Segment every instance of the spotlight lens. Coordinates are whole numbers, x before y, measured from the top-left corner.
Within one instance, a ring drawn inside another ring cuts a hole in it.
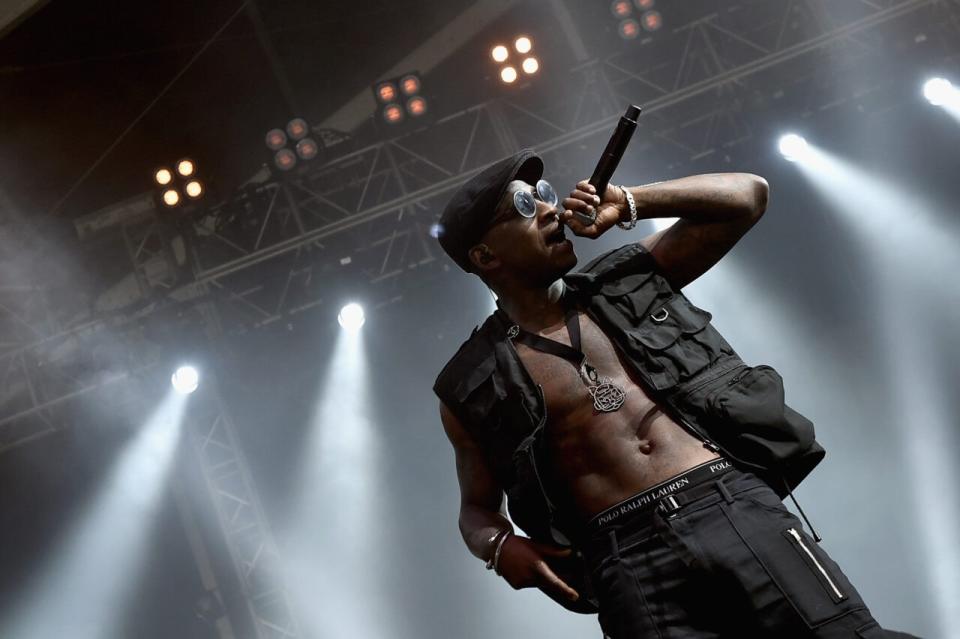
[[[156,182],[160,185],[166,185],[170,183],[173,177],[171,171],[165,168],[161,168],[155,172],[155,178]]]
[[[287,137],[283,130],[277,128],[268,131],[265,138],[266,146],[271,150],[275,151],[283,147],[287,141]]]
[[[286,131],[290,138],[294,140],[298,140],[306,136],[308,131],[308,126],[306,121],[302,118],[294,118],[286,125]]]
[[[655,0],[634,0],[634,3],[637,8],[641,10],[648,10],[652,8],[655,4]]]
[[[517,72],[515,68],[511,66],[507,66],[502,69],[500,74],[503,82],[508,83],[512,83],[516,80],[518,76]]]
[[[318,152],[318,145],[312,138],[304,138],[297,143],[296,148],[296,153],[302,160],[310,160],[317,156]]]
[[[491,54],[492,58],[497,62],[502,62],[506,60],[509,54],[507,47],[503,45],[497,45],[492,49]]]
[[[625,18],[630,15],[632,10],[629,0],[615,0],[611,6],[611,12],[615,17],[620,19]]]
[[[198,180],[192,180],[185,185],[185,191],[188,197],[195,199],[201,196],[203,192],[203,186]]]
[[[193,162],[189,159],[185,159],[178,162],[177,167],[177,173],[183,177],[188,177],[192,175],[195,170],[195,166]]]
[[[804,155],[808,148],[807,141],[802,137],[796,134],[786,134],[780,138],[778,147],[782,155],[787,159],[791,161],[795,161]]]
[[[923,93],[925,98],[932,104],[938,106],[942,105],[948,101],[954,93],[954,88],[951,82],[947,79],[938,77],[928,80],[923,87]]]
[[[176,206],[180,200],[180,196],[177,190],[173,189],[169,189],[163,192],[163,200],[166,205],[170,207]]]
[[[532,48],[532,42],[530,38],[526,36],[522,36],[517,38],[515,42],[515,48],[519,53],[524,54],[528,53]]]
[[[539,68],[538,60],[534,57],[529,57],[523,60],[522,67],[523,71],[528,74],[533,74],[537,72]]]
[[[297,161],[296,153],[288,148],[283,148],[276,152],[274,159],[275,166],[281,170],[286,171],[292,169],[295,165]]]
[[[642,18],[643,27],[648,31],[657,31],[662,25],[662,15],[657,11],[648,11],[643,14]]]
[[[426,112],[427,108],[426,102],[424,98],[418,96],[411,99],[407,102],[407,110],[411,116],[416,117],[422,115]]]
[[[401,79],[400,84],[402,92],[407,96],[413,95],[419,92],[420,88],[420,81],[418,77],[414,75],[408,75]]]
[[[640,27],[638,22],[633,19],[625,19],[619,24],[618,31],[621,38],[625,40],[631,40],[636,38],[640,32]]]
[[[196,368],[189,366],[180,366],[173,374],[171,378],[171,384],[178,393],[183,394],[191,394],[198,388],[199,382],[199,374]]]
[[[394,101],[396,98],[396,89],[392,83],[386,82],[379,85],[377,89],[377,95],[379,100],[383,103],[388,103]]]
[[[352,302],[342,308],[338,316],[338,323],[344,328],[350,330],[357,330],[364,324],[365,320],[364,312],[361,306]]]
[[[390,124],[396,124],[400,122],[404,119],[404,113],[402,108],[397,104],[390,104],[385,107],[383,113],[384,119]]]

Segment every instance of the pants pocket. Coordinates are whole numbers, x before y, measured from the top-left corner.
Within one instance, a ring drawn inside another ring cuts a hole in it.
[[[811,629],[865,606],[859,595],[839,568],[800,528],[799,522],[784,508],[779,514],[763,503],[762,507],[752,499],[742,499],[731,505],[722,504],[723,510],[741,540],[752,557],[746,560],[742,558],[737,567],[745,591],[751,593],[753,608],[763,612],[763,623],[772,630],[792,627],[797,614]]]

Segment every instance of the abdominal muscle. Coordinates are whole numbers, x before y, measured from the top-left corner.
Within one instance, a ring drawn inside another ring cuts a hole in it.
[[[602,377],[607,377],[625,391],[625,402],[618,411],[601,413],[594,409],[592,398],[572,363],[517,343],[517,351],[532,378],[542,386],[547,407],[546,444],[552,486],[561,492],[553,498],[572,509],[577,517],[584,520],[633,495],[702,463],[718,457],[679,425],[656,404],[627,372],[610,341],[586,315],[580,313],[583,352]],[[545,337],[569,344],[565,327],[552,332],[541,332]]]

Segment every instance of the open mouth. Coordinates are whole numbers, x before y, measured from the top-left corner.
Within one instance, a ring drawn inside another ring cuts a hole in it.
[[[557,230],[547,236],[545,242],[549,245],[561,243],[566,240],[565,229],[564,224],[559,224]]]

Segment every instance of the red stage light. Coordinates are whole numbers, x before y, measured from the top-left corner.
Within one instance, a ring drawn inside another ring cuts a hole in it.
[[[278,168],[283,171],[287,171],[291,169],[296,165],[297,159],[296,155],[290,148],[283,148],[276,152],[274,158],[274,162],[277,167]]]
[[[301,118],[294,118],[287,124],[286,129],[287,133],[291,139],[298,140],[307,135],[309,128],[306,121]]]
[[[648,31],[655,31],[661,28],[663,22],[661,14],[657,11],[648,11],[641,17],[644,28]]]
[[[390,124],[396,124],[400,122],[404,119],[404,113],[402,108],[397,104],[388,104],[383,111],[383,118]]]
[[[407,96],[413,95],[419,92],[420,88],[420,81],[418,77],[414,75],[407,75],[401,79],[400,83],[401,91]]]
[[[376,94],[382,103],[389,103],[395,100],[397,95],[397,91],[393,83],[385,82],[377,86]]]
[[[312,138],[304,138],[297,143],[296,148],[296,152],[299,157],[304,160],[309,160],[315,157],[318,153],[318,145]]]
[[[626,40],[631,40],[636,38],[640,32],[640,27],[636,20],[632,19],[627,19],[620,22],[618,29],[619,36]]]
[[[655,0],[634,0],[635,5],[639,10],[644,11],[651,9],[655,4]]]
[[[416,117],[422,115],[426,112],[427,108],[426,100],[420,96],[416,96],[408,101],[406,105],[408,111],[410,115]]]
[[[287,137],[283,130],[276,128],[271,130],[266,134],[265,141],[268,148],[275,151],[286,145]]]
[[[625,18],[631,14],[632,10],[629,0],[614,0],[611,6],[611,11],[614,16],[619,19]]]

